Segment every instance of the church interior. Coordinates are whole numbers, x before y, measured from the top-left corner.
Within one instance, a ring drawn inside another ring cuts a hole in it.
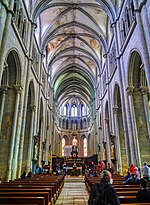
[[[82,162],[99,164],[99,161],[103,161],[106,169],[110,165],[113,169],[115,174],[125,175],[131,163],[140,168],[146,161],[150,166],[150,0],[0,0],[0,79],[1,83],[0,90],[0,177],[2,181],[14,180],[20,177],[23,171],[35,173],[36,167],[49,167],[50,171],[54,172],[55,164],[67,162],[71,167],[75,162],[79,167]]]

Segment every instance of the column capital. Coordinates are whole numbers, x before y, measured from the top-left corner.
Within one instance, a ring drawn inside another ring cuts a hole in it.
[[[137,87],[139,88],[134,88],[134,93],[141,92],[141,88]]]
[[[9,86],[7,85],[1,85],[1,90],[3,93],[7,93]]]
[[[34,111],[35,111],[36,106],[34,105],[30,105],[31,110]]]
[[[116,114],[117,114],[118,110],[118,107],[114,107],[113,109],[113,113]]]
[[[21,85],[14,85],[16,91],[19,95],[21,93],[22,87]]]
[[[149,90],[147,86],[141,86],[141,92],[144,96],[145,95],[149,93]]]
[[[4,65],[3,69],[6,70],[4,69],[8,67],[8,64],[5,60],[4,63]]]
[[[134,90],[134,86],[128,86],[126,90],[127,90],[127,93],[128,95],[132,95]]]

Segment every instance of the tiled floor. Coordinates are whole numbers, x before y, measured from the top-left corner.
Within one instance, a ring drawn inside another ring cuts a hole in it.
[[[82,177],[66,177],[65,183],[61,193],[55,204],[56,205],[86,205],[89,203],[87,203],[89,196],[89,195],[86,188],[84,181]]]

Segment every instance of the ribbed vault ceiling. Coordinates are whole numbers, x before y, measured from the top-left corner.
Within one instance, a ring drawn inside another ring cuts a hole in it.
[[[26,0],[27,7],[32,5],[33,10],[30,11],[34,22],[36,22],[37,26],[35,33],[38,44],[41,50],[45,55],[44,62],[46,69],[50,76],[50,81],[51,85],[54,89],[54,97],[59,105],[72,98],[77,98],[91,106],[90,105],[95,96],[95,89],[97,81],[97,77],[101,72],[104,63],[103,54],[107,52],[107,49],[111,39],[112,33],[110,26],[111,23],[115,17],[113,2],[109,0],[108,1],[88,0],[36,0]]]

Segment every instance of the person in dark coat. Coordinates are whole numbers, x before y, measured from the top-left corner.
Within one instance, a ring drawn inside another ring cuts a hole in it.
[[[111,186],[113,180],[110,172],[106,170],[103,170],[100,175],[100,183],[97,183],[92,187],[90,195],[88,202],[88,205],[94,205],[107,204],[116,205],[120,205],[120,202],[117,195],[115,190],[112,185]]]
[[[83,177],[85,174],[85,170],[86,166],[84,161],[82,161],[82,173]]]
[[[150,189],[149,191],[147,187],[148,183],[147,180],[143,178],[141,178],[140,181],[141,190],[139,191],[138,192],[136,196],[137,202],[141,202],[150,203]]]
[[[26,177],[26,172],[24,171],[21,175],[20,179],[21,178],[23,181]]]

